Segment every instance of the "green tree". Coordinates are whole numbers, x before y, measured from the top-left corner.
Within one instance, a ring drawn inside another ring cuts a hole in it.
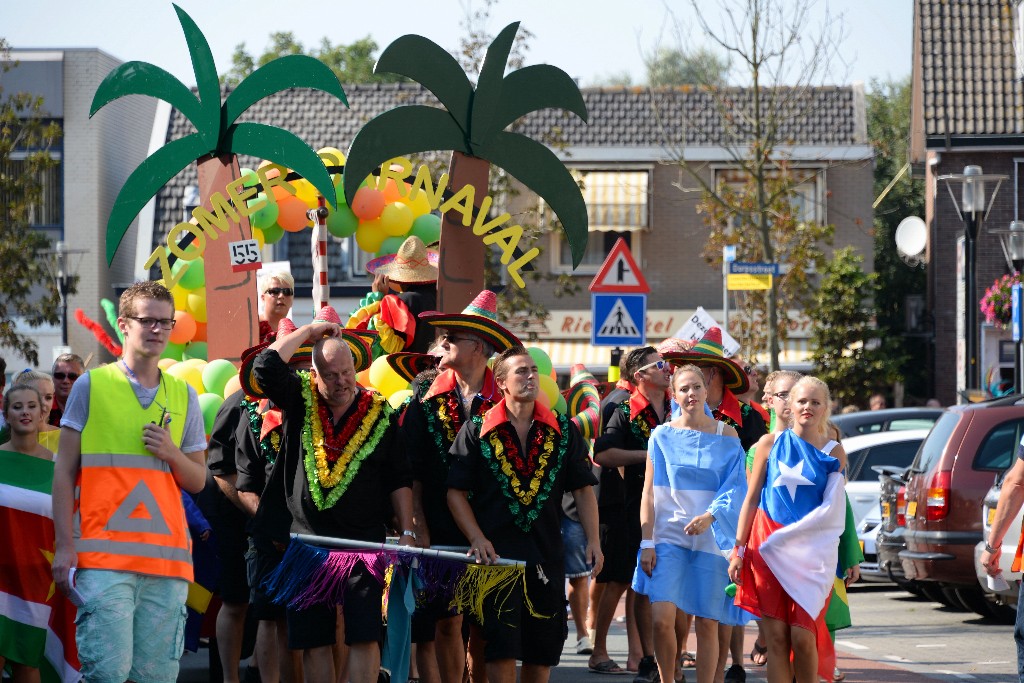
[[[702,47],[689,51],[676,48],[659,47],[644,58],[647,75],[647,84],[652,87],[691,85],[722,86],[726,84],[730,65],[729,60],[710,49]]]
[[[873,323],[873,300],[878,288],[878,273],[865,273],[863,267],[863,257],[857,254],[851,246],[836,251],[832,260],[825,268],[813,305],[807,311],[816,323],[812,337],[813,360],[816,375],[829,385],[833,396],[846,404],[865,405],[871,393],[890,387],[899,377],[899,367],[902,361],[899,342],[890,338],[880,337]]]
[[[106,260],[111,261],[132,220],[164,184],[198,158],[204,163],[223,163],[222,158],[242,154],[269,159],[293,169],[311,182],[333,206],[336,201],[331,178],[318,155],[296,135],[285,130],[257,123],[237,123],[237,118],[256,102],[272,94],[291,87],[304,87],[324,90],[347,104],[345,94],[336,77],[319,62],[302,54],[292,54],[263,65],[240,83],[222,103],[216,68],[209,45],[199,28],[182,9],[174,7],[185,34],[195,72],[199,97],[165,70],[145,62],[128,62],[111,71],[96,90],[90,112],[90,117],[108,103],[127,95],[148,95],[167,101],[184,115],[196,128],[196,132],[169,143],[150,156],[130,175],[118,195],[109,218],[106,239]]]
[[[44,176],[59,165],[49,151],[62,135],[59,125],[44,119],[43,98],[24,92],[6,93],[0,85],[0,236],[0,293],[0,345],[12,348],[34,365],[38,364],[38,345],[32,336],[17,332],[14,321],[19,318],[32,327],[59,323],[57,291],[46,271],[44,251],[51,247],[45,234],[32,228],[32,218],[42,200]],[[11,60],[9,45],[5,39],[0,38],[0,76],[18,65]]]
[[[327,37],[322,38],[319,48],[307,49],[295,39],[291,32],[275,32],[270,35],[268,44],[263,53],[254,58],[245,48],[245,42],[237,45],[233,54],[231,68],[220,76],[220,83],[234,87],[257,68],[283,56],[302,54],[315,58],[330,68],[341,83],[350,84],[377,82],[398,82],[406,79],[394,74],[374,74],[373,70],[379,45],[368,35],[348,45],[331,43]]]
[[[907,297],[912,295],[925,296],[926,272],[922,266],[909,265],[901,259],[895,247],[895,231],[901,221],[908,216],[924,217],[925,205],[924,178],[911,176],[909,165],[908,142],[910,138],[911,84],[909,76],[898,80],[872,81],[867,97],[867,133],[875,152],[874,195],[879,198],[874,215],[874,262],[879,284],[875,299],[876,320],[880,335],[898,344],[904,361],[900,369],[908,397],[927,399],[932,394],[926,364],[922,361],[927,351],[927,330],[908,330],[905,323]]]

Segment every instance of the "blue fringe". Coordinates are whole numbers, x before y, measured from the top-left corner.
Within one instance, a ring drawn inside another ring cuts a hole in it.
[[[292,539],[280,563],[263,582],[262,587],[274,603],[283,605],[287,604],[308,587],[309,578],[325,564],[329,556],[329,550],[297,541]]]

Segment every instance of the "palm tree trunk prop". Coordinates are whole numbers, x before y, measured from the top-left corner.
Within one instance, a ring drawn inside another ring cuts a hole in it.
[[[437,305],[439,310],[446,312],[460,312],[484,289],[485,247],[482,240],[471,234],[471,229],[462,225],[462,214],[450,211],[442,217],[439,251],[439,275],[437,283]],[[453,151],[449,169],[449,185],[452,192],[457,193],[463,186],[470,185],[477,189],[477,197],[481,196],[480,188],[488,188],[490,164],[487,160]]]

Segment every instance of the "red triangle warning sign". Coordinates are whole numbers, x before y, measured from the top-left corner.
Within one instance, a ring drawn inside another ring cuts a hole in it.
[[[616,242],[602,266],[590,285],[589,291],[601,293],[639,293],[646,294],[650,292],[650,287],[637,265],[625,240],[620,237]]]

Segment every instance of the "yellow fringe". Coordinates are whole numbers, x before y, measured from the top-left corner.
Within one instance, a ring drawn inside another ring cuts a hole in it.
[[[536,612],[526,592],[525,575],[525,568],[512,566],[497,566],[469,565],[466,572],[456,586],[452,604],[459,612],[473,614],[481,625],[484,621],[484,602],[493,593],[499,619],[504,611],[508,611],[504,607],[517,585],[521,584],[524,604],[530,615],[539,618],[550,618],[554,615],[542,615]]]
[[[383,624],[387,626],[388,608],[388,604],[391,586],[395,568],[395,564],[389,564],[385,570],[384,581],[384,586],[382,596],[382,612]]]

